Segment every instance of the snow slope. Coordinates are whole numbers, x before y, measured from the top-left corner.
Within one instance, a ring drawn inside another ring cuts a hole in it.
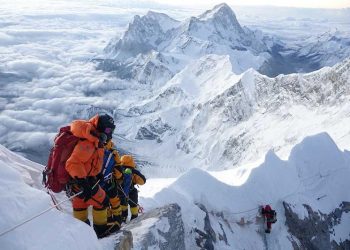
[[[330,213],[340,206],[343,201],[350,201],[349,187],[350,167],[350,155],[348,151],[341,152],[328,134],[324,133],[314,136],[308,137],[294,147],[287,161],[280,160],[271,150],[267,153],[263,164],[253,168],[248,167],[220,172],[209,172],[196,168],[190,170],[164,189],[154,193],[153,197],[148,198],[150,190],[147,186],[141,188],[141,203],[146,210],[170,203],[177,203],[181,206],[183,220],[185,224],[186,245],[187,249],[195,249],[198,245],[195,240],[197,228],[210,235],[216,235],[216,239],[212,243],[215,249],[293,249],[292,241],[293,237],[285,224],[286,220],[283,202],[290,204],[293,210],[301,220],[310,216],[302,204],[307,204],[317,213],[325,215]],[[258,219],[257,206],[269,203],[278,212],[278,222],[274,224],[272,234],[264,238],[262,221]],[[334,226],[336,234],[332,237],[338,244],[345,240],[350,238],[350,228],[345,226],[349,217],[345,212],[338,225]],[[236,173],[243,170],[250,173],[246,182],[238,186],[234,182]],[[212,233],[208,233],[208,223],[205,227],[205,216],[209,216]],[[220,238],[219,234],[224,235],[227,239]],[[328,226],[330,232],[333,226]],[[327,249],[325,244],[322,249]]]
[[[349,187],[350,167],[350,152],[340,150],[328,134],[322,133],[306,138],[292,149],[287,161],[282,160],[271,150],[266,154],[264,162],[259,165],[243,165],[239,168],[217,172],[209,172],[195,167],[175,179],[148,179],[146,185],[140,187],[140,203],[146,212],[173,203],[180,204],[185,238],[186,249],[198,249],[202,246],[211,246],[215,249],[293,249],[293,244],[302,245],[306,239],[299,239],[289,227],[290,220],[285,209],[287,203],[299,220],[306,221],[311,220],[311,210],[326,221],[330,218],[337,218],[327,225],[326,237],[321,240],[317,234],[307,239],[311,244],[314,239],[325,247],[331,243],[340,245],[349,239],[348,214],[343,212],[335,212],[341,208],[341,203],[350,201]],[[54,209],[44,215],[0,237],[0,242],[3,249],[36,249],[40,248],[53,249],[114,249],[113,237],[98,241],[92,229],[68,215]],[[0,233],[52,205],[50,197],[42,191],[25,184],[22,175],[27,176],[33,186],[39,187],[40,166],[14,154],[1,146],[0,164],[1,164],[0,195],[5,205],[0,210],[0,216],[4,222],[0,227]],[[278,222],[273,225],[272,234],[265,238],[263,221],[258,213],[258,206],[269,203],[278,213]],[[137,239],[144,240],[143,235],[152,223],[158,223],[156,218],[142,222],[145,232],[137,227],[133,229],[136,250],[139,246]],[[164,217],[158,224],[165,230],[167,223]],[[316,224],[312,224],[314,228],[307,235],[319,230]],[[59,231],[60,237],[56,237]]]
[[[0,214],[1,221],[0,226],[0,233],[4,232],[18,224],[38,214],[51,206],[52,202],[50,196],[43,191],[38,189],[40,182],[41,166],[23,158],[11,152],[0,145],[0,197],[1,201]],[[53,209],[46,213],[1,236],[0,237],[0,243],[1,249],[7,250],[14,249],[18,250],[25,249],[100,249],[100,245],[93,230],[83,223],[72,218],[72,216]],[[33,186],[32,188],[28,184]]]
[[[193,166],[211,170],[223,170],[262,160],[266,151],[272,148],[283,159],[287,158],[293,146],[301,141],[305,136],[326,131],[332,136],[342,149],[350,147],[349,131],[347,125],[348,119],[350,63],[348,59],[331,68],[327,68],[308,74],[281,75],[275,78],[268,78],[251,69],[238,76],[232,73],[230,61],[227,56],[208,55],[201,58],[178,73],[162,87],[143,100],[134,104],[120,120],[119,129],[129,141],[121,141],[123,147],[133,152],[142,159],[152,163],[153,168],[145,168],[146,172],[152,176],[175,176]]]

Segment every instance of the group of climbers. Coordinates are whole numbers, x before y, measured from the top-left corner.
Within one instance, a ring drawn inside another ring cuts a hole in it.
[[[92,211],[93,227],[98,237],[101,238],[120,229],[122,222],[126,222],[128,215],[128,203],[130,206],[131,216],[131,220],[137,217],[139,212],[138,197],[138,191],[134,185],[143,185],[146,181],[145,177],[136,167],[135,161],[131,155],[123,155],[121,158],[112,141],[113,134],[115,127],[114,121],[112,117],[106,114],[96,115],[89,120],[75,120],[70,125],[69,131],[70,135],[78,139],[70,155],[65,162],[64,167],[70,177],[66,186],[66,190],[69,196],[72,196],[73,216],[78,219],[90,225],[88,217],[88,207],[92,205]],[[49,176],[53,173],[52,166],[47,168],[44,174]],[[54,162],[55,153],[50,153],[49,164]],[[58,161],[62,161],[63,156],[60,155]],[[45,185],[50,187],[50,182]]]
[[[68,126],[60,129],[60,133],[55,137],[55,145],[51,151],[47,167],[43,173],[45,186],[57,193],[62,191],[64,185],[67,192],[68,196],[72,197],[73,215],[76,218],[90,225],[88,217],[88,207],[92,205],[92,211],[93,227],[98,238],[101,238],[119,230],[123,222],[127,222],[129,206],[130,206],[131,220],[135,219],[138,215],[140,208],[138,202],[138,191],[134,185],[143,185],[146,181],[145,177],[136,167],[135,161],[131,155],[126,155],[120,156],[112,140],[114,130],[116,126],[112,117],[106,114],[101,115],[96,115],[89,120],[75,120]],[[261,213],[265,219],[267,228],[264,232],[271,233],[271,224],[276,222],[276,212],[268,205],[261,207]]]

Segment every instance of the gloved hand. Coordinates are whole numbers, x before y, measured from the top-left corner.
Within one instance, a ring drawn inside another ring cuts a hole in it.
[[[76,183],[79,187],[81,192],[83,193],[78,196],[79,197],[84,199],[84,202],[88,201],[92,196],[92,188],[87,179],[85,178],[76,178]]]
[[[140,171],[136,169],[132,169],[132,173],[140,177],[144,182],[145,184],[146,182],[146,178]]]
[[[101,173],[100,173],[96,175],[96,180],[101,182],[104,181],[104,175]]]
[[[106,193],[105,199],[103,200],[101,205],[104,207],[109,207],[110,205],[110,199],[108,195]]]
[[[100,133],[99,137],[99,141],[98,146],[99,148],[103,148],[105,144],[107,141],[107,135],[104,133]]]
[[[99,148],[103,148],[105,143],[107,142],[107,138],[108,139],[106,134],[104,133],[100,133],[94,130],[93,130],[89,132],[91,133],[90,134],[99,139],[98,146]]]

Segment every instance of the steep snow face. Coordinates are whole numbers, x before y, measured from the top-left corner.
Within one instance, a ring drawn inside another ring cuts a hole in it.
[[[221,115],[225,121],[235,124],[247,124],[256,117],[263,118],[264,114],[281,116],[281,125],[284,124],[283,120],[287,120],[291,121],[293,116],[299,115],[305,117],[303,113],[303,108],[316,110],[321,106],[325,109],[329,109],[336,108],[343,103],[349,98],[349,77],[350,65],[348,60],[342,64],[330,69],[307,75],[293,75],[283,76],[271,79],[252,72],[248,72],[243,76],[241,80],[228,91],[214,101],[206,105],[210,108],[208,113],[215,113]],[[264,126],[265,132],[269,128],[275,127],[280,125],[274,124]],[[259,127],[253,128],[255,132],[259,131]],[[288,136],[289,132],[285,131],[284,137]],[[288,126],[289,130],[292,127]],[[198,119],[200,119],[201,113]]]
[[[50,196],[44,192],[28,185],[29,184],[35,187],[40,186],[39,178],[41,173],[39,165],[16,155],[0,145],[0,197],[2,201],[2,205],[0,209],[1,224],[0,225],[0,234],[51,207],[52,203]],[[0,244],[2,249],[96,249],[100,249],[100,245],[93,230],[84,223],[74,219],[72,216],[53,209],[46,213],[1,236],[0,237]]]
[[[188,29],[188,33],[189,35],[213,42],[225,44],[233,49],[242,50],[246,50],[253,49],[257,53],[268,50],[268,46],[262,40],[258,39],[263,37],[255,37],[255,34],[247,28],[242,28],[237,19],[235,14],[230,7],[226,4],[221,4],[216,6],[211,10],[204,13],[197,18],[191,18]]]
[[[349,146],[348,128],[332,121],[341,120],[348,120],[347,111],[349,96],[350,61],[348,60],[331,68],[327,68],[310,74],[295,74],[271,78],[261,75],[254,70],[250,70],[239,76],[232,73],[229,59],[223,56],[209,55],[201,58],[178,73],[151,98],[145,100],[134,108],[129,109],[129,114],[134,117],[121,122],[126,128],[130,122],[135,125],[128,132],[127,138],[137,138],[138,146],[133,147],[137,154],[150,156],[157,155],[152,161],[156,163],[152,168],[146,170],[153,173],[164,168],[172,170],[176,172],[194,165],[200,166],[205,169],[221,170],[256,161],[261,161],[265,152],[273,148],[280,157],[286,159],[292,147],[304,137],[311,133],[316,133],[326,130],[335,138],[342,148]],[[160,134],[154,127],[155,121],[162,121],[156,125],[162,127]],[[169,158],[173,159],[170,163]]]
[[[141,198],[140,203],[144,206],[146,211],[154,207],[175,202],[180,205],[185,226],[186,244],[186,249],[195,249],[202,246],[203,241],[219,249],[293,249],[293,244],[298,241],[287,226],[284,204],[288,204],[292,210],[300,220],[312,220],[310,211],[314,211],[320,217],[328,215],[340,208],[341,203],[350,200],[349,187],[350,170],[349,166],[350,158],[349,152],[341,152],[326,132],[306,138],[294,147],[287,161],[280,160],[274,152],[270,151],[266,154],[264,163],[257,167],[244,167],[240,169],[209,173],[199,169],[192,169],[162,190],[149,197],[151,190],[145,186],[141,188],[141,196],[145,195],[150,198]],[[328,237],[328,244],[340,244],[349,239],[350,228],[344,225],[349,221],[345,212],[338,223],[327,225],[325,233]],[[277,211],[278,217],[277,223],[273,225],[272,234],[264,237],[263,226],[263,221],[259,218],[258,207],[264,204],[269,204]],[[232,181],[237,173],[244,171],[250,173],[247,181],[240,186],[236,186]],[[311,232],[303,232],[307,236],[320,229],[315,224]],[[330,236],[334,227],[334,231],[339,234]],[[309,242],[315,240],[310,238]],[[340,235],[345,237],[340,239]]]
[[[121,39],[115,44],[111,43],[106,47],[105,51],[109,53],[111,57],[122,61],[131,57],[134,57],[141,53],[141,54],[145,54],[152,50],[156,50],[160,44],[168,39],[169,30],[173,29],[179,25],[179,22],[175,20],[164,14],[150,11],[143,17],[136,15]]]
[[[290,164],[295,166],[298,176],[302,180],[301,184],[310,195],[310,198],[308,204],[319,209],[323,213],[328,214],[343,201],[349,201],[350,197],[349,193],[346,191],[349,187],[349,176],[350,172],[349,161],[350,160],[348,151],[344,152],[340,151],[329,135],[324,133],[313,137],[307,137],[299,144],[292,149],[289,159]]]

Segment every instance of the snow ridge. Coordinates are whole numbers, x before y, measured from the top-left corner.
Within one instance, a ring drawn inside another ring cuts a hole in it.
[[[311,220],[311,210],[325,217],[338,209],[344,201],[350,201],[350,196],[347,191],[350,187],[348,180],[350,176],[350,156],[348,152],[342,152],[327,133],[323,133],[308,137],[293,148],[288,160],[283,161],[272,151],[267,152],[263,163],[257,166],[218,172],[209,172],[196,168],[189,170],[166,188],[158,192],[151,198],[142,198],[141,203],[146,204],[146,209],[151,209],[155,204],[159,206],[175,202],[181,206],[185,227],[185,235],[188,235],[186,243],[187,250],[199,247],[195,232],[201,231],[210,234],[213,239],[212,244],[219,249],[262,249],[267,246],[272,249],[293,249],[293,243],[301,245],[298,235],[292,235],[287,226],[290,218],[285,217],[284,206],[288,205],[300,220]],[[323,239],[317,239],[326,247],[336,238],[332,244],[340,244],[348,239],[350,231],[343,224],[347,222],[348,216],[345,212],[338,223],[327,225],[328,229],[324,234]],[[259,219],[257,206],[269,203],[278,213],[278,222],[273,225],[273,232],[266,243],[263,237],[263,222]],[[246,182],[239,186],[234,182],[241,178],[235,179],[236,174],[243,171],[247,172],[249,177]],[[333,228],[346,237],[341,239],[337,236],[330,238],[330,233]],[[206,230],[205,220],[208,215],[212,229],[211,233]],[[212,236],[226,235],[226,239]],[[310,237],[307,242],[315,240]],[[307,204],[309,212],[304,208]],[[305,232],[306,236],[313,232]],[[315,223],[312,230],[315,231]],[[328,243],[324,240],[328,238]]]

